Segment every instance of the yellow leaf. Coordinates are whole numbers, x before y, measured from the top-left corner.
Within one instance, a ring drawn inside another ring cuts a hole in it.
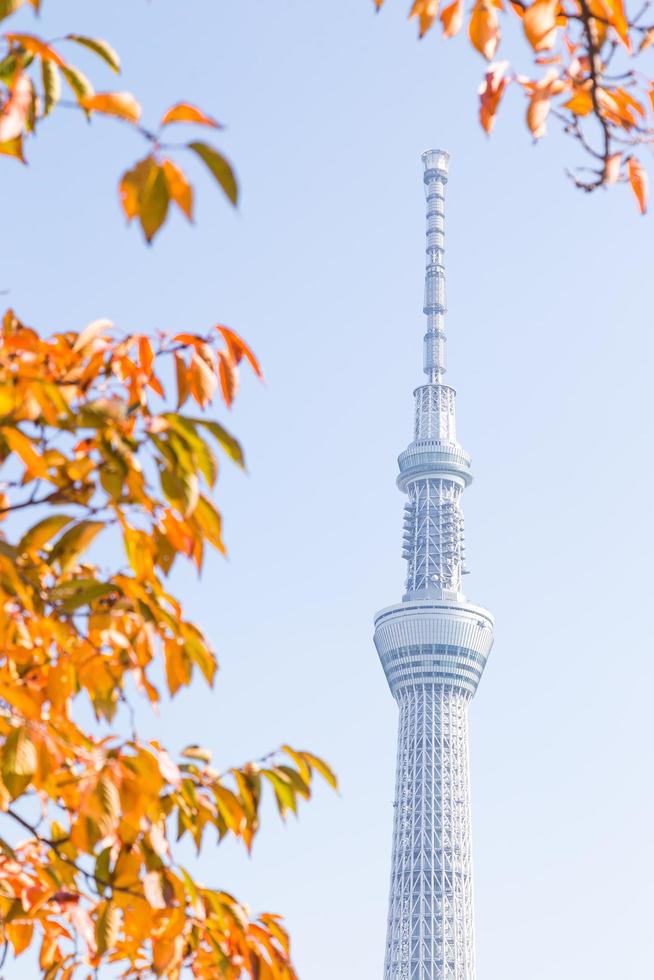
[[[32,479],[36,478],[49,479],[48,465],[42,456],[36,451],[32,442],[25,434],[17,429],[6,427],[2,427],[0,432],[9,446],[21,459],[25,465],[24,482],[28,482]]]
[[[73,345],[73,351],[77,352],[81,351],[99,336],[99,335],[107,330],[112,329],[113,325],[112,321],[105,319],[98,319],[88,324],[80,333],[77,337]]]
[[[627,168],[629,183],[638,203],[641,214],[645,214],[647,209],[647,204],[649,185],[648,175],[637,158],[632,156],[627,159]]]
[[[500,39],[500,29],[497,11],[491,0],[476,0],[471,17],[468,31],[470,40],[475,48],[488,60],[492,60],[496,52]]]
[[[80,105],[89,112],[97,112],[115,116],[136,124],[141,118],[141,106],[130,92],[110,92],[84,96],[80,100]]]
[[[30,945],[32,939],[34,927],[34,923],[26,920],[14,920],[14,921],[6,923],[5,928],[6,935],[13,948],[15,957],[19,955]]]
[[[66,515],[53,515],[43,519],[26,532],[20,540],[17,546],[18,553],[21,554],[29,550],[40,551],[59,531],[74,519]]]
[[[440,0],[414,0],[409,17],[412,18],[416,17],[419,18],[419,31],[420,37],[423,37],[432,26],[437,17]]]
[[[82,521],[65,532],[55,545],[51,553],[51,559],[59,562],[63,573],[73,567],[81,553],[88,548],[97,535],[105,528],[104,523],[97,521]]]
[[[222,128],[220,123],[207,115],[201,110],[192,104],[181,102],[171,107],[164,115],[161,121],[161,127],[173,123],[193,123],[208,126],[214,128]]]
[[[194,520],[198,523],[201,529],[210,543],[214,545],[221,553],[225,554],[225,546],[222,537],[222,522],[220,513],[209,499],[201,495],[195,508],[192,515]]]
[[[538,52],[552,49],[556,43],[557,33],[557,13],[559,6],[559,0],[535,0],[524,13],[523,25],[526,36],[534,51]]]
[[[182,170],[175,165],[170,159],[164,159],[162,164],[167,183],[169,196],[178,206],[186,216],[190,222],[193,220],[193,191]]]
[[[308,764],[319,773],[327,782],[331,786],[335,789],[339,788],[336,775],[330,767],[320,758],[304,750],[301,754]]]
[[[123,175],[120,184],[120,195],[122,207],[129,221],[138,216],[147,241],[151,242],[157,232],[165,221],[169,205],[169,190],[164,170],[153,156],[148,156],[136,164],[134,168]]]
[[[22,163],[26,163],[26,162],[23,152],[23,139],[22,134],[13,139],[2,142],[0,142],[0,154],[16,158]]]

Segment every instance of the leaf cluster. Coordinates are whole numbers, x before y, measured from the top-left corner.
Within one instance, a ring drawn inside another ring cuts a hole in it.
[[[116,75],[121,71],[120,56],[105,39],[70,33],[57,40],[44,39],[31,33],[7,31],[0,34],[0,154],[25,163],[26,140],[36,133],[54,109],[67,109],[81,112],[89,121],[97,115],[112,117],[129,126],[141,135],[150,148],[148,154],[122,175],[119,186],[120,202],[128,221],[138,219],[147,242],[151,242],[166,220],[171,203],[177,206],[190,222],[194,218],[194,190],[184,170],[170,157],[170,153],[188,152],[202,163],[233,205],[238,201],[237,181],[230,163],[216,148],[203,140],[177,142],[170,138],[171,127],[185,126],[221,129],[221,124],[191,103],[180,102],[169,108],[154,131],[142,125],[142,107],[133,94],[127,91],[96,91],[93,83],[70,59],[68,52],[81,49],[90,52]],[[25,5],[39,9],[39,0],[0,0],[0,22]]]
[[[647,22],[649,3],[635,5],[634,13],[628,9],[628,0],[475,0],[467,17],[463,0],[453,0],[441,8],[439,0],[414,0],[408,15],[418,21],[421,38],[440,20],[445,39],[459,34],[467,18],[468,41],[489,64],[479,90],[479,114],[482,127],[490,135],[501,102],[509,87],[521,90],[527,99],[526,124],[535,141],[546,135],[548,118],[552,115],[561,123],[564,132],[578,143],[591,163],[570,174],[578,188],[588,192],[620,182],[629,183],[641,213],[646,212],[649,181],[638,151],[654,146],[654,82],[651,69],[644,69],[640,63],[654,42],[654,23]],[[502,40],[503,22],[506,13],[518,20],[538,74],[534,76],[511,70],[509,61],[494,61]],[[374,0],[377,11],[386,0]]]
[[[200,571],[207,545],[224,552],[221,515],[213,498],[222,454],[241,467],[245,464],[240,444],[221,423],[203,413],[216,397],[231,406],[243,360],[260,376],[256,355],[236,333],[221,324],[204,334],[118,335],[108,320],[95,321],[79,333],[59,332],[44,338],[7,311],[0,336],[0,461],[4,478],[0,500],[0,722],[0,819],[30,832],[22,844],[0,837],[0,937],[18,955],[37,941],[43,977],[65,980],[105,962],[120,964],[124,977],[179,977],[184,967],[202,979],[250,977],[290,980],[294,975],[286,932],[273,914],[251,920],[244,906],[223,891],[202,886],[173,858],[173,842],[189,834],[199,851],[206,831],[238,837],[249,848],[258,829],[263,785],[269,785],[283,817],[309,796],[315,771],[335,785],[331,771],[318,757],[287,747],[261,762],[218,774],[206,749],[190,745],[177,763],[157,742],[96,735],[77,721],[76,706],[86,699],[100,721],[111,722],[133,687],[154,705],[161,698],[151,676],[157,659],[163,662],[170,696],[189,684],[195,671],[213,684],[217,661],[208,641],[164,583],[175,562],[187,559]],[[109,572],[91,559],[108,536],[121,540],[125,562]],[[18,535],[10,533],[17,513],[39,517]],[[172,387],[175,411],[168,406],[164,385]]]

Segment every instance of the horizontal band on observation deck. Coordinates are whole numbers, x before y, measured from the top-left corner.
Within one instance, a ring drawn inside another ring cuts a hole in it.
[[[399,455],[398,462],[400,473],[397,483],[400,489],[404,489],[409,481],[417,476],[447,474],[453,474],[461,477],[467,487],[472,481],[472,475],[470,471],[471,460],[468,454],[458,446],[451,443],[446,443],[436,440],[425,439],[416,441]]]
[[[449,685],[474,695],[485,667],[487,656],[461,647],[449,645],[422,645],[396,648],[385,654],[380,653],[380,658],[389,686],[394,694],[403,688],[427,684],[436,684]]]

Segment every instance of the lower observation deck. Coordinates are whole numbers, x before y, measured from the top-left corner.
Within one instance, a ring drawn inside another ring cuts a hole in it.
[[[392,693],[396,699],[400,692],[409,687],[438,684],[454,688],[472,697],[475,693],[493,643],[493,616],[485,609],[462,600],[411,600],[383,609],[376,615],[374,641]]]

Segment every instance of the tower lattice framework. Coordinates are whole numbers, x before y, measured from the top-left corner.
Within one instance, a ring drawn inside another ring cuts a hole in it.
[[[414,440],[399,457],[398,487],[407,494],[404,519],[403,556],[407,563],[406,589],[402,602],[382,610],[375,618],[375,644],[399,713],[398,746],[391,880],[384,980],[476,980],[475,957],[468,742],[468,706],[475,693],[493,643],[493,619],[488,611],[467,601],[462,590],[465,561],[462,494],[471,481],[470,460],[456,439],[455,390],[443,382],[446,367],[444,241],[444,201],[450,155],[438,149],[422,154],[427,205],[427,255],[424,310],[428,323],[424,341],[424,371],[429,381],[416,389]]]

